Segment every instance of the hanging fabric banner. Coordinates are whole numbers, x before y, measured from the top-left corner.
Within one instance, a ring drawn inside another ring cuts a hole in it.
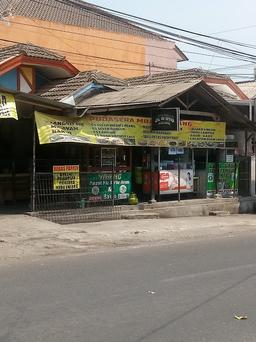
[[[220,122],[185,120],[181,121],[179,131],[152,131],[152,125],[151,118],[131,116],[95,115],[91,115],[84,118],[71,118],[51,115],[35,112],[35,116],[40,144],[57,143],[69,142],[74,143],[82,143],[106,145],[140,146],[163,147],[170,147],[174,146],[181,147],[214,148],[225,148],[225,139],[226,123]]]
[[[8,93],[4,93],[0,92],[0,119],[5,119],[12,118],[16,120],[18,120],[18,119],[15,100],[13,95]]]

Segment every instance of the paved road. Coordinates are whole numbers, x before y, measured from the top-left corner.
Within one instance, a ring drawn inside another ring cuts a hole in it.
[[[213,342],[251,342],[256,341],[256,239],[253,234],[244,236],[211,240],[177,243],[167,246],[134,248],[66,258],[44,259],[33,263],[2,267],[0,271],[0,342],[142,342],[175,342],[202,341]],[[236,320],[233,315],[248,315],[248,320]]]

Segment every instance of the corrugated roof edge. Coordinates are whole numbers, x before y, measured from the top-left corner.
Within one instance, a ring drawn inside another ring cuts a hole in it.
[[[0,92],[4,93],[8,93],[14,95],[15,99],[20,100],[24,99],[29,101],[30,100],[35,103],[38,103],[38,105],[43,104],[47,104],[60,109],[70,109],[70,110],[74,109],[74,106],[72,105],[61,102],[56,101],[49,99],[40,97],[40,96],[32,94],[29,94],[21,92],[8,89],[9,88],[0,87]]]

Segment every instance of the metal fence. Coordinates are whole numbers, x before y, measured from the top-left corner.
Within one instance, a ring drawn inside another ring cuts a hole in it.
[[[94,196],[92,193],[92,185],[90,185],[90,177],[91,173],[85,172],[79,172],[79,188],[62,189],[56,188],[56,184],[54,184],[54,176],[52,172],[36,172],[35,178],[34,199],[34,211],[36,215],[45,219],[62,224],[85,222],[93,222],[107,219],[111,220],[120,218],[120,211],[121,211],[118,200],[115,201],[113,187],[114,189],[115,170],[107,172],[98,172],[97,175],[102,174],[102,176],[108,179],[107,183],[108,187],[108,194],[103,196],[97,196],[97,191],[95,190]]]

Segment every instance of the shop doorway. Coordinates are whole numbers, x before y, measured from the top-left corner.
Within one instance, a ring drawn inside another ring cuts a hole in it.
[[[193,155],[194,165],[193,164],[194,171],[194,192],[197,198],[203,198],[207,197],[208,181],[208,173],[209,165],[210,165],[214,164],[220,160],[220,154],[219,156],[220,151],[215,149],[193,149]]]
[[[15,212],[26,211],[29,209],[30,197],[31,175],[32,161],[33,129],[32,131],[33,123],[32,119],[26,119],[12,120],[7,119],[1,120],[0,129],[0,212]]]

